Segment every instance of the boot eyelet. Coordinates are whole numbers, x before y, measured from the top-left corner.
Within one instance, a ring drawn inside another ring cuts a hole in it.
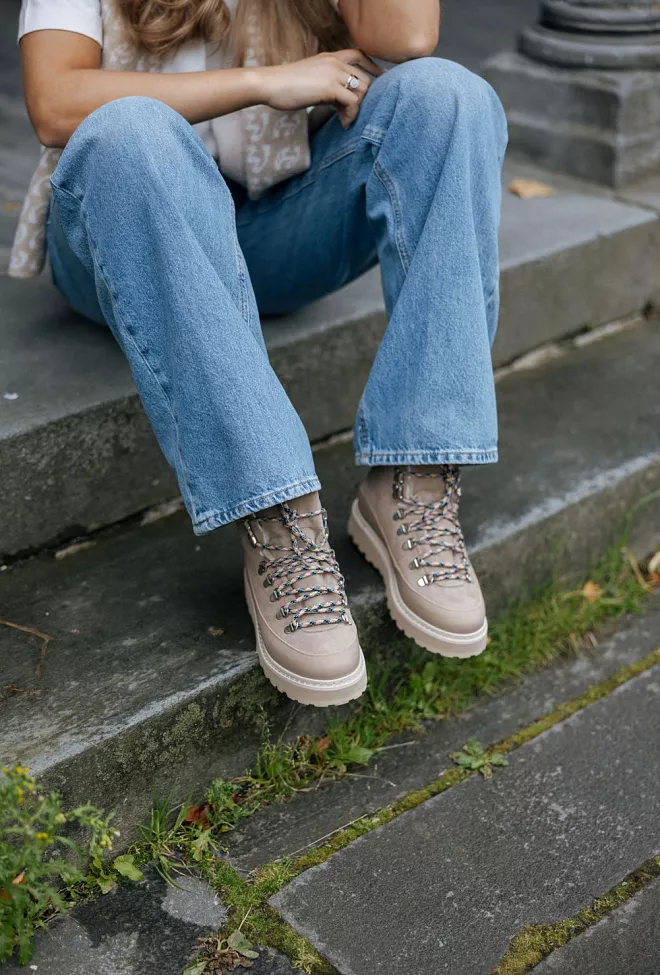
[[[416,540],[408,538],[402,545],[402,549],[410,550],[414,548],[417,544]]]
[[[266,562],[261,562],[257,570],[259,575],[263,575],[266,570]]]
[[[410,564],[410,568],[413,569],[419,569],[421,566],[420,560],[416,557]]]
[[[248,535],[251,544],[253,548],[258,547],[259,543],[257,538],[248,520],[247,519],[244,523],[246,531]]]
[[[424,575],[417,581],[417,585],[420,587],[424,587],[429,585],[430,584],[430,580],[428,576]]]
[[[289,610],[285,605],[277,611],[276,615],[276,619],[282,619],[289,615]]]
[[[293,633],[299,628],[299,624],[296,622],[290,622],[284,629],[284,633]]]
[[[274,589],[272,593],[270,595],[270,601],[273,602],[278,601],[280,598],[280,594],[279,590],[275,589]]]
[[[264,588],[267,588],[273,585],[273,580],[269,575],[264,579],[263,584]]]

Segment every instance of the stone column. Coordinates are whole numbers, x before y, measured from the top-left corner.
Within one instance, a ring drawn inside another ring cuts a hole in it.
[[[517,53],[505,52],[495,56],[487,64],[485,74],[502,99],[509,118],[511,149],[540,163],[617,189],[653,172],[660,172],[660,3],[656,0],[543,0],[539,21],[522,32]]]

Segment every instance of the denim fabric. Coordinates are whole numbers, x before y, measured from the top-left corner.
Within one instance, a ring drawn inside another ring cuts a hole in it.
[[[49,250],[55,281],[72,306],[86,316],[109,325],[128,358],[145,408],[165,455],[174,468],[198,535],[262,508],[319,488],[310,448],[302,423],[268,362],[258,314],[286,313],[337,289],[380,262],[389,325],[364,391],[354,431],[358,464],[488,463],[497,460],[497,419],[490,349],[497,325],[500,170],[506,142],[506,124],[501,105],[488,83],[456,64],[431,57],[397,66],[372,84],[356,123],[346,132],[334,117],[313,137],[311,169],[275,188],[258,201],[241,201],[237,214],[232,195],[202,141],[183,117],[156,100],[126,97],[98,109],[81,124],[67,145],[52,180],[54,192],[49,229]]]

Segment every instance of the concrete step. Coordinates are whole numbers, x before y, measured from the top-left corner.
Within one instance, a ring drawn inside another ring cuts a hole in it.
[[[46,647],[42,637],[0,624],[0,686],[4,688],[0,756],[3,762],[21,761],[72,800],[88,798],[118,810],[119,828],[126,829],[142,816],[155,788],[181,795],[212,776],[238,774],[251,762],[264,711],[275,729],[289,719],[291,731],[319,729],[329,715],[291,707],[268,686],[257,667],[252,631],[243,602],[239,542],[233,525],[197,540],[183,512],[154,523],[101,533],[89,548],[59,559],[47,554],[7,569],[0,577],[1,619],[51,637]],[[660,327],[652,321],[566,353],[535,370],[509,374],[500,384],[502,459],[500,465],[465,470],[464,519],[468,541],[493,613],[526,586],[537,584],[559,565],[562,572],[582,571],[606,547],[631,504],[660,486],[660,402],[657,380],[660,363]],[[359,479],[348,442],[319,448],[316,456],[335,545],[368,654],[384,600],[379,579],[352,548],[343,526]],[[641,508],[631,543],[641,555],[660,545],[660,501]]]
[[[0,559],[113,523],[177,493],[177,487],[153,439],[123,357],[106,330],[85,322],[67,310],[46,278],[26,283],[1,277],[0,286],[0,458],[4,504],[0,516]],[[641,199],[641,205],[618,201],[576,181],[539,174],[557,186],[556,197],[522,200],[505,191],[502,231],[502,322],[494,352],[495,366],[503,365],[541,345],[640,311],[660,295],[660,221],[654,200]],[[265,321],[264,327],[273,364],[303,418],[313,442],[352,427],[357,404],[386,323],[378,272],[373,272],[346,289],[286,319]],[[512,177],[540,172],[511,163],[504,174],[506,186]],[[0,250],[7,235],[0,222]]]

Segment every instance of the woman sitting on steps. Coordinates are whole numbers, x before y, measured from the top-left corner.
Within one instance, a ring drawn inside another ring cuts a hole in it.
[[[306,432],[269,363],[258,315],[288,313],[343,286],[379,262],[389,324],[362,397],[355,425],[355,462],[370,468],[350,514],[350,536],[384,577],[390,612],[403,631],[432,653],[466,657],[483,651],[487,638],[485,607],[459,525],[459,465],[497,461],[497,421],[490,351],[497,323],[500,172],[506,141],[505,117],[496,95],[483,80],[454,63],[430,57],[439,36],[439,0],[103,0],[22,0],[20,34],[27,106],[44,151],[19,222],[9,273],[26,278],[40,271],[47,251],[56,285],[74,309],[111,329],[127,358],[156,437],[176,473],[196,534],[240,519],[245,551],[245,589],[262,665],[271,682],[295,700],[318,705],[343,704],[366,688],[366,668],[318,493],[320,489]],[[385,72],[371,58],[396,63]]]

